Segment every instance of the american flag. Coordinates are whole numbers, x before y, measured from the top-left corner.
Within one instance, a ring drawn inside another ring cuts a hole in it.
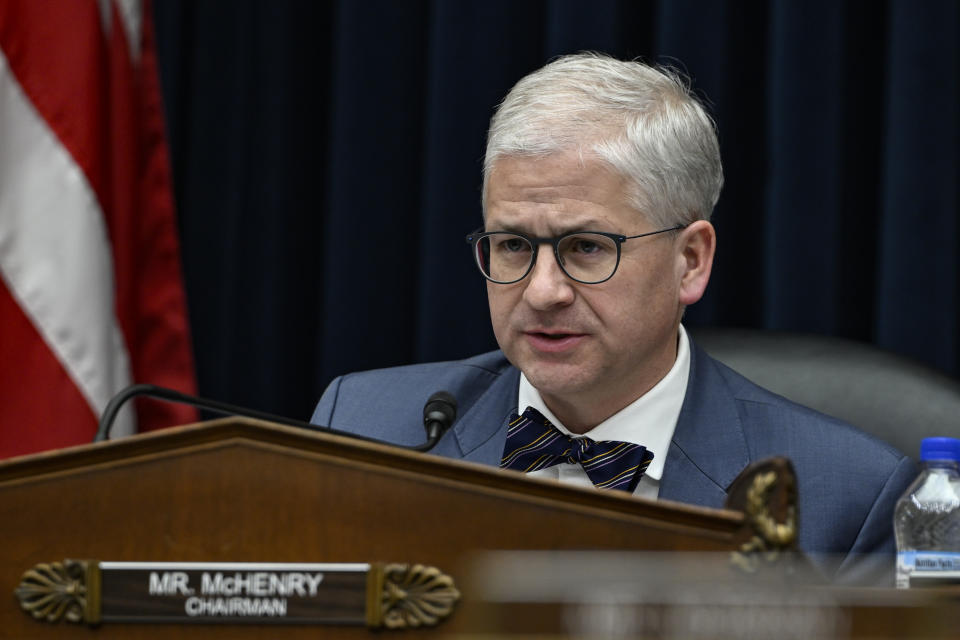
[[[96,431],[97,418],[112,395],[132,382],[149,382],[194,394],[195,381],[149,0],[0,0],[0,458],[88,442]],[[156,403],[130,408],[113,429],[114,436],[197,420],[193,408]]]

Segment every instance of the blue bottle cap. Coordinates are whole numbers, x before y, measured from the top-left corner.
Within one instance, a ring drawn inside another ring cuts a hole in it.
[[[922,440],[921,445],[920,457],[921,461],[940,460],[949,460],[960,461],[960,439],[945,437],[929,437]]]

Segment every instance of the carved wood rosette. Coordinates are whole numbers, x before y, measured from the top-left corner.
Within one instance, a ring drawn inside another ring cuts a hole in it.
[[[372,566],[368,586],[368,626],[375,628],[402,629],[434,626],[450,615],[460,596],[452,578],[440,572],[437,568],[418,564],[388,564]]]
[[[62,562],[41,563],[25,572],[18,587],[14,591],[22,609],[36,619],[52,623],[65,622],[96,624],[99,620],[99,570],[97,562],[88,560],[72,560],[68,559]]]
[[[748,572],[755,572],[764,563],[772,564],[780,559],[782,552],[795,550],[797,533],[796,480],[792,464],[786,458],[774,458],[749,466],[731,485],[727,507],[743,511],[753,533],[730,558],[733,564]]]

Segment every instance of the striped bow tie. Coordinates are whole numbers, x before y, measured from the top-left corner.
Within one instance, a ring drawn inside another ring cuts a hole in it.
[[[521,416],[514,413],[508,427],[506,444],[500,467],[528,472],[534,471],[562,463],[580,464],[593,484],[598,488],[623,490],[632,493],[655,455],[641,445],[617,441],[597,441],[584,437],[573,437],[563,434],[539,412],[535,409],[528,407]]]

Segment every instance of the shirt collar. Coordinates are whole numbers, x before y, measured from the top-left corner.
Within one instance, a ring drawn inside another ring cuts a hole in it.
[[[583,435],[595,440],[617,440],[643,445],[655,456],[644,475],[660,481],[669,448],[686,392],[690,366],[690,354],[689,341],[684,327],[680,325],[676,360],[669,372],[649,391]],[[518,406],[521,412],[528,406],[537,409],[565,434],[572,435],[546,406],[538,392],[521,371],[518,396]]]

